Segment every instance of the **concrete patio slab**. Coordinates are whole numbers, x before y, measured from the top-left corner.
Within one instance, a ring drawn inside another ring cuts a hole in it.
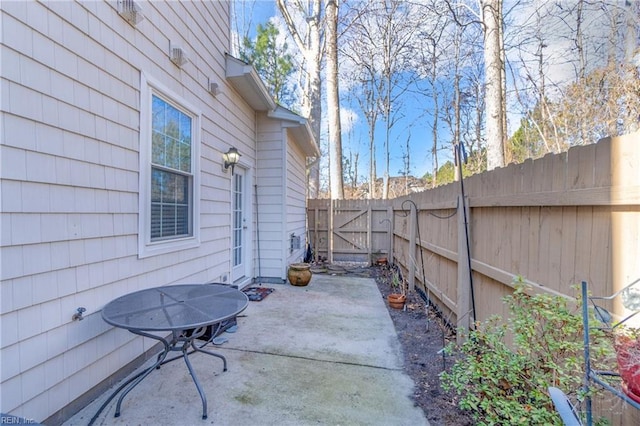
[[[221,345],[209,345],[205,348],[223,354],[228,360],[228,371],[223,372],[222,360],[199,353],[189,356],[207,397],[209,418],[202,420],[202,405],[195,386],[183,361],[179,360],[166,364],[151,374],[124,398],[121,416],[114,419],[115,400],[111,401],[93,424],[100,425],[271,425],[428,425],[424,412],[412,402],[413,381],[403,372],[401,348],[388,311],[373,279],[316,274],[307,287],[273,284],[263,285],[276,290],[261,302],[249,302],[249,306],[238,319],[237,332],[223,334],[229,340]],[[109,390],[63,424],[69,426],[86,425],[113,390]]]

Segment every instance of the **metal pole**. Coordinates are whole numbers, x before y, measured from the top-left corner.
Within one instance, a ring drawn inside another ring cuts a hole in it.
[[[589,330],[588,303],[587,286],[587,282],[583,280],[581,284],[582,288],[582,309],[584,334],[584,366],[585,370],[583,384],[583,389],[585,396],[586,420],[587,426],[592,426],[592,414],[591,399],[589,394],[590,368],[590,356],[589,347],[590,343]]]
[[[256,221],[256,232],[258,263],[258,276],[260,280],[260,284],[262,284],[261,265],[261,256],[260,243],[259,210],[258,205],[259,207],[258,196],[258,187],[257,183],[254,187],[255,199]]]

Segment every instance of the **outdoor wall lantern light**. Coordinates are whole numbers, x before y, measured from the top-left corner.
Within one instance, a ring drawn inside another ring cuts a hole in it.
[[[239,161],[240,155],[237,149],[232,147],[227,152],[223,154],[224,163],[224,167],[225,171],[230,167],[231,167],[231,172],[233,175],[234,167]]]

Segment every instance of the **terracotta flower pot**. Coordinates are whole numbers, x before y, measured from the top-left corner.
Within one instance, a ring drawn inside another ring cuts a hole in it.
[[[289,265],[288,274],[288,279],[291,285],[298,286],[306,286],[310,281],[312,277],[312,273],[310,269],[310,264],[306,263],[294,263]]]
[[[404,294],[400,294],[392,293],[387,296],[387,298],[389,305],[393,308],[397,309],[401,309],[403,308],[406,301],[406,297]]]
[[[616,335],[614,345],[616,352],[619,373],[623,382],[623,389],[633,400],[640,400],[640,339],[625,335]]]

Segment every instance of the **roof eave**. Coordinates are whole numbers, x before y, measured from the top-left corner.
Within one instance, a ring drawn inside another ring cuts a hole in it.
[[[256,111],[271,111],[275,109],[277,105],[270,95],[266,87],[253,66],[242,61],[226,53],[226,78],[246,102]]]
[[[320,157],[320,152],[308,120],[301,116],[281,106],[277,106],[275,110],[268,112],[268,117],[281,120],[285,123],[284,125],[291,134],[304,153],[308,157]]]

